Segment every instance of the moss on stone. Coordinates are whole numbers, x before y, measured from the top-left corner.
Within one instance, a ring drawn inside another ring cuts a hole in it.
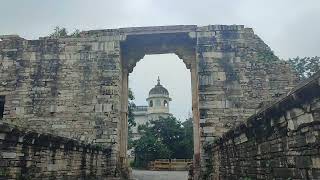
[[[279,58],[278,57],[274,55],[273,51],[259,51],[256,53],[256,57],[255,59],[259,62],[268,62],[268,63],[272,62],[279,61]]]
[[[0,177],[8,177],[9,175],[8,169],[5,167],[0,167]]]
[[[224,69],[226,76],[226,81],[228,82],[235,81],[239,81],[240,79],[239,75],[237,73],[234,69],[230,62],[229,62],[228,58],[223,58],[218,61],[218,62],[220,66]]]

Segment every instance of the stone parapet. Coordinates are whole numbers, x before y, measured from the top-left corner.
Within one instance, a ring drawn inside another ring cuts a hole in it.
[[[108,166],[110,163],[111,149],[100,146],[89,144],[71,139],[50,134],[38,133],[34,131],[30,131],[26,129],[22,129],[5,123],[0,123],[0,179],[86,179],[90,178],[99,179],[106,179],[114,176],[114,172],[112,172]]]
[[[320,154],[319,150],[320,144],[320,71],[312,77],[299,85],[279,100],[263,108],[244,122],[226,133],[220,138],[211,143],[206,144],[205,149],[210,158],[207,161],[206,178],[217,179],[289,179],[319,179],[320,175]]]

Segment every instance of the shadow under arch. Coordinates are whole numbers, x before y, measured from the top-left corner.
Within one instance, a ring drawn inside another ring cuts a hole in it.
[[[191,67],[191,62],[196,60],[196,55],[196,39],[190,37],[188,33],[184,33],[178,32],[180,33],[170,33],[148,34],[128,35],[125,40],[120,43],[121,55],[122,62],[124,66],[128,69],[128,72],[132,72],[133,68],[135,67],[137,62],[144,58],[145,55],[158,54],[166,54],[173,53],[177,55],[181,59],[182,59],[188,69],[192,68]]]

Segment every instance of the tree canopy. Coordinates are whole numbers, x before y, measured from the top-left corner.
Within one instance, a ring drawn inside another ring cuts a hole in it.
[[[57,26],[54,28],[54,32],[49,35],[50,37],[54,38],[69,37],[80,37],[80,30],[76,29],[70,34],[68,34],[68,32],[66,28],[64,27]]]
[[[302,80],[307,78],[314,74],[316,72],[320,70],[320,57],[316,56],[314,57],[301,57],[303,58],[298,57],[294,58],[290,58],[288,61],[293,68],[297,73]]]
[[[128,98],[128,102],[129,100],[128,105],[128,148],[131,149],[133,145],[133,139],[132,141],[133,136],[132,129],[133,126],[136,126],[134,115],[133,111],[136,106],[134,102],[133,101],[135,98],[133,93],[131,89],[129,87]]]
[[[129,127],[136,126],[136,124],[134,120],[134,116],[133,112],[135,107],[136,107],[135,103],[133,101],[135,98],[133,93],[131,89],[129,87],[128,99],[129,103],[128,101],[128,121]]]
[[[188,119],[188,120],[182,123],[172,116],[166,117],[168,118],[160,117],[159,116],[159,120],[153,120],[148,124],[139,127],[139,131],[143,136],[138,140],[134,141],[135,157],[135,166],[142,167],[146,167],[148,162],[157,159],[165,158],[166,159],[191,159],[193,155],[193,138],[192,119]]]

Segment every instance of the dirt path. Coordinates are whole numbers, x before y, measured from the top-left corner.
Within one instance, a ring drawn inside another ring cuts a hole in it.
[[[138,180],[187,180],[187,171],[155,171],[137,170],[133,170],[133,177]]]

